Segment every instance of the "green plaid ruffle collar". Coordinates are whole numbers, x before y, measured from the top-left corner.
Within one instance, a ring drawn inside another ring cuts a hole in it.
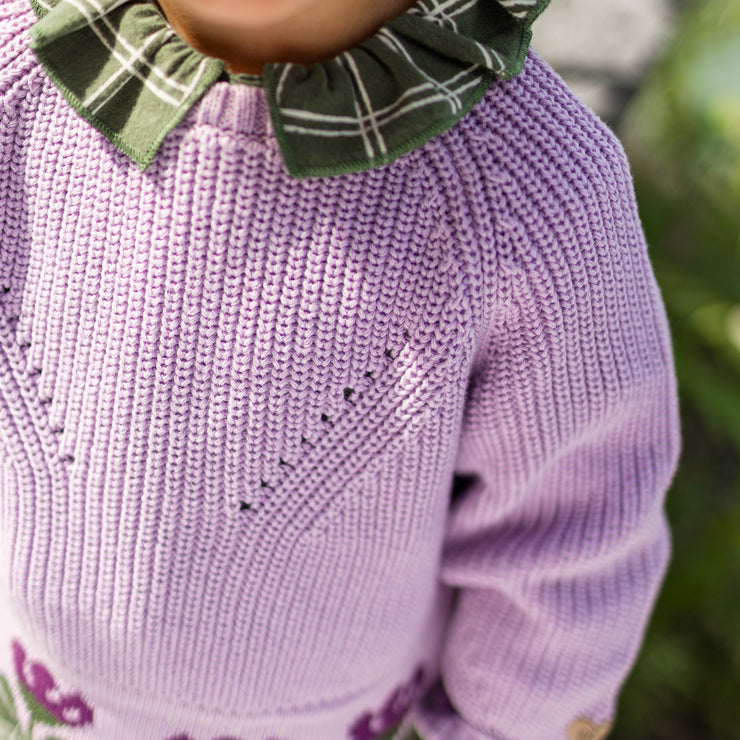
[[[31,0],[39,20],[31,29],[31,45],[46,70],[73,108],[143,169],[153,160],[164,138],[217,80],[263,86],[274,128],[288,170],[296,177],[334,175],[370,168],[394,160],[454,125],[478,102],[495,77],[507,79],[520,73],[531,38],[530,25],[550,0],[419,0],[407,11],[390,20],[365,42],[326,62],[310,65],[279,63],[266,65],[261,76],[229,73],[223,61],[200,54],[177,35],[152,0]]]

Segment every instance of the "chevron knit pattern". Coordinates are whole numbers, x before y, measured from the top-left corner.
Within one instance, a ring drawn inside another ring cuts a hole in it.
[[[679,450],[676,395],[667,323],[649,264],[624,155],[615,139],[532,53],[520,78],[499,84],[456,126],[393,164],[357,175],[297,181],[284,171],[261,89],[218,82],[169,137],[145,174],[72,111],[29,51],[26,31],[34,19],[24,0],[4,0],[0,8],[0,613],[0,722],[38,740],[373,740],[413,723],[424,740],[556,740],[606,736],[620,686],[636,655],[668,558],[669,542],[662,506]]]

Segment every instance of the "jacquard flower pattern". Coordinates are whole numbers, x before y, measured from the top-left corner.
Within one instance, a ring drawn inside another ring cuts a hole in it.
[[[382,708],[375,713],[365,713],[353,724],[350,730],[352,740],[385,740],[393,735],[401,721],[419,694],[424,676],[423,668],[419,667],[408,682],[395,690],[386,701]]]
[[[33,711],[38,707],[31,706],[34,702],[42,709],[55,719],[57,723],[70,726],[82,726],[93,723],[93,710],[85,703],[80,694],[62,694],[50,673],[42,664],[28,661],[24,650],[18,641],[13,641],[12,645],[15,669],[30,710],[36,718],[49,724],[53,724]]]
[[[5,676],[0,675],[0,736],[16,738],[20,740],[32,740],[39,735],[34,733],[35,725],[81,727],[93,724],[93,711],[79,693],[62,693],[50,672],[40,663],[28,660],[25,650],[18,641],[13,640],[11,647],[18,688],[30,714],[27,726],[20,716],[10,684]],[[48,736],[45,740],[56,740]]]

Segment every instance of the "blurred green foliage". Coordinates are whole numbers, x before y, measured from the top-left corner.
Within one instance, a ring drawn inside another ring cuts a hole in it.
[[[673,534],[673,559],[640,658],[622,693],[613,740],[740,740],[740,0],[696,0],[687,3],[664,59],[653,70],[627,112],[620,133],[631,160],[640,209],[656,274],[667,306],[673,337],[681,400],[683,439],[683,457],[667,503]]]

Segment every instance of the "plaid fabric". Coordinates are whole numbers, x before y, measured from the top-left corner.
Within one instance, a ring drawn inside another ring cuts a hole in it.
[[[296,176],[327,176],[365,169],[394,160],[455,124],[482,96],[495,77],[506,79],[520,73],[531,36],[529,26],[550,0],[419,0],[413,7],[386,23],[372,38],[330,60],[309,66],[285,63],[265,65],[262,76],[230,75],[223,61],[204,56],[180,39],[151,0],[31,0],[40,20],[31,28],[31,45],[46,70],[75,109],[144,169],[151,162],[163,140],[211,85],[220,79],[264,86],[276,134],[289,172]]]

